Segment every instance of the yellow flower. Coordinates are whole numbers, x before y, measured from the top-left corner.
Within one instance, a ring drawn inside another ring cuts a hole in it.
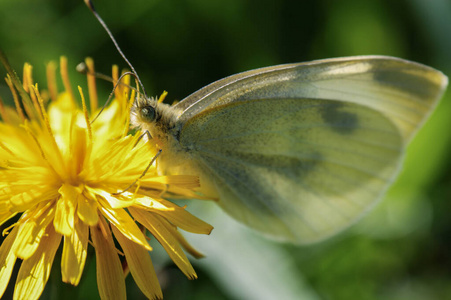
[[[192,198],[197,197],[193,190],[198,186],[198,178],[190,176],[158,176],[153,164],[141,179],[144,170],[156,154],[156,149],[140,138],[140,133],[128,135],[129,109],[135,92],[121,85],[115,90],[115,98],[94,123],[90,124],[84,99],[80,87],[83,109],[78,108],[68,80],[66,60],[61,59],[61,70],[65,91],[58,94],[55,81],[55,64],[48,64],[48,93],[52,101],[47,104],[33,83],[30,66],[25,64],[23,86],[2,55],[2,60],[9,74],[6,80],[13,94],[16,108],[0,105],[0,209],[0,224],[11,225],[2,232],[8,234],[0,248],[0,297],[4,293],[17,258],[21,259],[22,263],[15,284],[14,299],[38,299],[48,279],[56,251],[63,240],[61,265],[62,281],[78,286],[85,264],[89,238],[95,248],[98,286],[101,299],[122,299],[126,298],[124,276],[130,271],[139,288],[149,299],[162,298],[162,293],[148,251],[152,250],[144,233],[146,228],[165,249],[173,261],[190,280],[197,277],[182,248],[196,257],[202,256],[188,244],[176,228],[195,233],[209,234],[213,227],[188,213],[185,209],[163,198]],[[94,78],[88,74],[88,81],[91,111],[97,111],[97,99]],[[88,67],[93,73],[93,62],[87,59]],[[120,256],[125,256],[125,269],[121,264]],[[117,81],[117,67],[112,74]],[[116,249],[113,235],[121,249]],[[139,177],[137,183],[128,189]]]

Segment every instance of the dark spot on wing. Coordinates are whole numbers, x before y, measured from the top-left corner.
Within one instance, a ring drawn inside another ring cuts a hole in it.
[[[322,156],[320,153],[316,152],[308,154],[304,154],[304,157],[298,157],[290,155],[279,154],[271,155],[251,153],[243,153],[237,152],[230,155],[244,163],[243,168],[245,165],[259,167],[266,169],[271,173],[277,174],[279,176],[301,179],[302,178],[309,175],[309,173],[315,169],[317,165],[321,160]]]
[[[375,72],[374,75],[374,79],[380,83],[382,87],[380,88],[387,88],[387,87],[403,92],[407,92],[410,94],[418,95],[418,98],[427,100],[435,94],[439,87],[435,81],[431,80],[426,76],[420,76],[413,73],[409,73],[408,69],[406,70],[399,69],[397,70],[390,70]]]
[[[235,152],[227,154],[230,160],[226,168],[222,168],[213,159],[210,164],[216,164],[217,166],[216,172],[227,181],[216,183],[220,186],[227,182],[231,190],[235,190],[237,195],[241,195],[246,201],[244,204],[249,206],[256,213],[282,215],[283,211],[287,209],[282,207],[276,191],[280,180],[287,180],[295,182],[301,182],[304,178],[309,176],[314,169],[321,163],[322,155],[318,153],[305,154],[303,158],[289,155],[277,154],[271,155],[252,153]],[[261,170],[262,176],[259,175]],[[209,159],[205,156],[204,159]]]
[[[324,122],[330,126],[332,130],[342,134],[349,134],[353,132],[357,129],[358,125],[358,116],[355,114],[341,110],[344,106],[343,104],[336,102],[338,103],[331,103],[321,107],[320,112]]]

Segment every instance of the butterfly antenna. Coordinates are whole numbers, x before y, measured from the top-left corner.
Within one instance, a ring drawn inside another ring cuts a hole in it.
[[[114,83],[114,79],[111,77],[107,75],[89,70],[87,66],[83,61],[76,66],[76,71],[82,74],[87,75],[91,75],[96,77],[96,78],[104,80],[109,82]],[[128,89],[129,88],[135,89],[134,88],[127,85]]]
[[[98,113],[90,123],[93,124],[94,122],[100,115],[104,110],[108,104],[109,104],[113,97],[115,91],[118,86],[122,84],[121,82],[122,78],[128,75],[133,76],[136,78],[137,76],[135,73],[131,72],[124,72],[119,78],[117,82],[114,86],[107,100],[101,109]],[[133,89],[135,88],[129,87]],[[138,78],[137,80],[139,80]]]
[[[122,51],[113,35],[106,24],[100,16],[95,9],[93,4],[91,0],[84,0],[85,3],[105,30],[109,36],[114,45],[121,56],[128,65],[134,74],[134,75],[143,91],[144,96],[148,99],[147,94],[143,85],[136,71],[133,66],[126,57]]]

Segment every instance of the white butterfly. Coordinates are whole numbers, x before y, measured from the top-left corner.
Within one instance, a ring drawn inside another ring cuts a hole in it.
[[[158,163],[160,170],[172,174],[192,174],[200,176],[202,193],[219,199],[219,205],[234,218],[276,239],[302,243],[318,241],[337,232],[350,225],[377,202],[397,176],[404,156],[406,145],[434,108],[447,86],[447,77],[438,71],[426,66],[397,58],[380,56],[357,56],[270,67],[250,71],[231,76],[208,85],[173,106],[160,103],[155,99],[142,97],[137,99],[132,109],[131,125],[148,131],[162,150]]]

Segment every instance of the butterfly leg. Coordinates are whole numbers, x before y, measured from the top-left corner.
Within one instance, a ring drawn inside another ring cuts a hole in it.
[[[145,176],[150,167],[155,161],[161,153],[163,149],[159,149],[157,153],[152,159],[147,166],[140,176],[131,184],[126,188],[120,192],[112,193],[112,195],[119,195],[127,191],[138,182],[141,178]],[[147,138],[150,139],[152,138],[149,132],[150,131],[147,131],[140,136],[135,144],[135,147],[141,139],[145,136],[147,135]]]

